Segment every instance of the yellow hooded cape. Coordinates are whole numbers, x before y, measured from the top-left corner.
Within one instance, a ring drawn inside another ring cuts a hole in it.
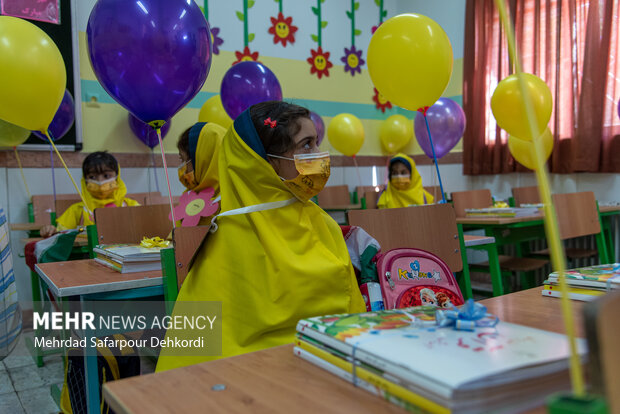
[[[198,123],[190,130],[189,147],[189,154],[194,170],[194,176],[197,183],[197,186],[191,190],[197,193],[204,189],[209,187],[214,189],[213,199],[219,195],[218,162],[218,157],[222,140],[226,132],[225,128],[213,123]],[[199,225],[209,225],[211,221],[211,217],[201,217]],[[177,225],[180,226],[182,222],[178,221]],[[186,189],[185,191],[191,191]]]
[[[217,218],[218,230],[209,236],[197,257],[179,293],[178,301],[222,301],[222,355],[214,357],[200,356],[175,356],[174,348],[162,348],[156,371],[161,371],[214,359],[236,355],[293,342],[296,324],[300,319],[325,314],[364,312],[365,308],[341,231],[336,222],[314,203],[296,201],[280,208]],[[264,203],[289,200],[295,197],[282,182],[266,159],[265,151],[250,118],[248,110],[240,115],[224,137],[219,157],[219,178],[223,212]],[[188,330],[181,332],[168,330],[167,335],[191,339],[197,332]],[[173,316],[178,316],[176,307]]]
[[[407,207],[411,205],[421,205],[425,204],[424,199],[426,195],[426,203],[429,204],[433,203],[434,199],[432,195],[423,189],[422,179],[412,158],[404,154],[400,153],[394,156],[390,161],[390,168],[393,163],[397,161],[403,162],[407,166],[411,173],[411,180],[407,189],[403,190],[398,190],[389,182],[387,188],[381,195],[377,203],[378,209],[387,208],[396,208]]]
[[[125,197],[127,190],[126,186],[120,176],[120,166],[117,178],[117,187],[111,197],[107,199],[98,199],[92,196],[86,188],[86,183],[84,178],[81,179],[81,191],[84,198],[91,213],[97,208],[105,207],[113,204],[118,207],[125,206],[135,206],[140,205],[137,201]],[[59,231],[76,228],[80,226],[86,226],[95,224],[81,201],[70,206],[57,220],[57,227]]]

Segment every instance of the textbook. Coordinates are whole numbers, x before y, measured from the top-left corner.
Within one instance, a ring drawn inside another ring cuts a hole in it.
[[[137,244],[118,244],[114,245],[101,245],[97,246],[92,250],[96,253],[95,261],[101,264],[123,273],[130,273],[157,270],[161,270],[160,247],[145,248]]]
[[[581,287],[596,288],[608,290],[620,289],[620,263],[615,263],[611,264],[607,264],[591,266],[567,270],[565,273],[567,284],[572,287]],[[552,272],[548,278],[548,282],[555,284],[559,284],[559,276],[557,272]]]
[[[469,209],[465,209],[466,215],[468,217],[520,217],[536,215],[540,212],[537,207],[519,208],[514,207],[510,208],[499,208],[491,207],[489,208]]]
[[[568,340],[562,335],[500,321],[494,328],[477,328],[473,331],[458,331],[451,327],[439,328],[432,322],[431,309],[408,308],[359,314],[323,316],[301,320],[297,327],[297,347],[337,368],[379,388],[376,393],[382,396],[386,393],[398,402],[411,404],[426,412],[443,413],[515,412],[540,405],[548,395],[570,387],[568,371]],[[577,340],[580,354],[585,355],[585,341]]]

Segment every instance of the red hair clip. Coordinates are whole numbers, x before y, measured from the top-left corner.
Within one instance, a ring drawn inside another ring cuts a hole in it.
[[[270,116],[269,118],[265,119],[264,124],[265,125],[269,125],[272,129],[276,127],[277,123],[277,121],[275,120],[271,120]]]

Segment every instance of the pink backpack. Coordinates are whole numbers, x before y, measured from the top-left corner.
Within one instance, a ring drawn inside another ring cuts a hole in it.
[[[397,248],[380,255],[377,262],[377,270],[384,302],[385,309],[394,309],[425,305],[433,305],[450,309],[453,305],[458,306],[464,303],[463,297],[453,274],[445,263],[437,256],[424,250],[412,248]]]

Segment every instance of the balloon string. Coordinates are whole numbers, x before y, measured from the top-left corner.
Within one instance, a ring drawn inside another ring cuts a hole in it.
[[[63,158],[56,147],[48,131],[49,130],[45,130],[41,133],[44,133],[61,162],[70,179],[84,206],[90,216],[93,214],[88,205],[83,195],[74,179],[67,166]]]
[[[27,183],[20,158],[17,149],[17,147],[13,147],[15,156],[18,164],[23,182],[29,199],[31,200],[32,197],[28,187]]]
[[[170,182],[165,154],[161,135],[161,131],[160,127],[157,127],[156,130],[160,148],[165,174],[167,184],[169,201],[171,212],[171,216],[173,225],[173,229],[176,228],[176,221],[174,213],[173,199],[172,198]]]
[[[55,174],[54,167],[53,151],[51,145],[50,147],[50,152],[51,168],[51,172],[53,188],[54,212],[55,210],[56,212],[55,208],[57,199],[56,192]]]
[[[432,151],[434,161],[439,182],[442,198],[442,202],[446,204],[445,194],[441,177],[438,165],[438,161],[436,155],[433,143],[430,129],[429,125],[425,111],[423,113],[427,131]]]
[[[153,168],[153,174],[156,186],[157,193],[158,192],[160,192],[160,188],[158,183],[158,179],[156,171],[156,165],[154,151],[151,147],[152,166]]]
[[[533,138],[535,167],[540,196],[543,203],[545,228],[550,249],[552,263],[553,267],[559,274],[561,297],[561,306],[566,333],[569,341],[570,355],[570,370],[573,393],[578,396],[584,396],[585,388],[582,370],[575,337],[575,323],[571,307],[565,275],[566,266],[563,246],[560,240],[559,228],[551,194],[550,186],[546,164],[546,159],[543,155],[542,140]],[[519,86],[527,119],[528,126],[532,137],[538,136],[534,122],[536,117],[532,101],[527,89],[525,80],[522,75],[520,60],[516,47],[512,25],[508,15],[504,0],[495,0],[495,4],[498,9],[501,23],[505,31],[510,56],[515,65],[515,72]]]

